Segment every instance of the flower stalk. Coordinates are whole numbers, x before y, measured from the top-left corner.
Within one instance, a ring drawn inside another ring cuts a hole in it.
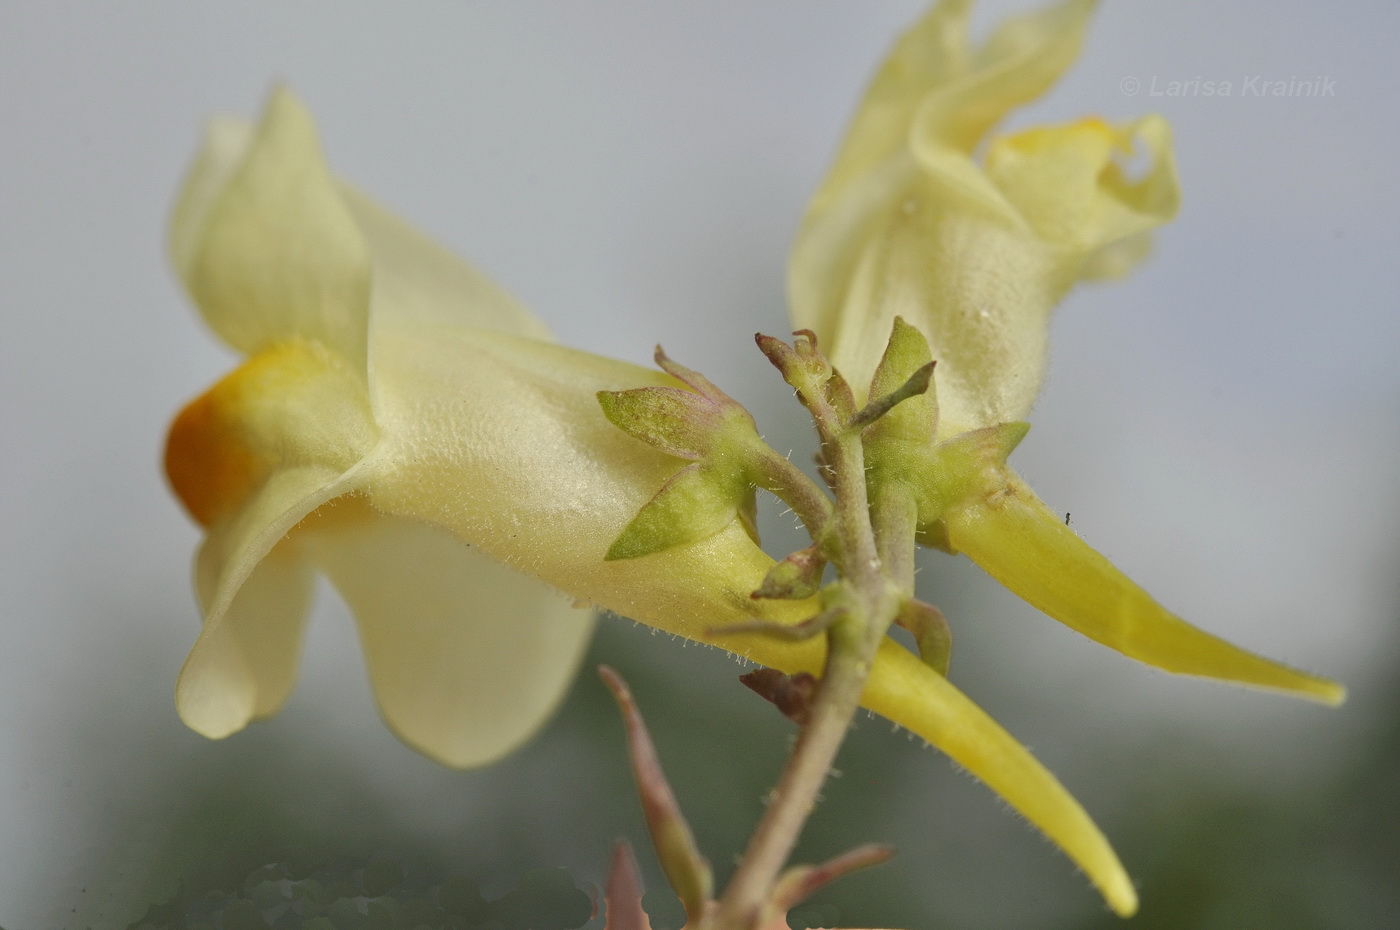
[[[886,533],[903,531],[904,539],[879,539],[872,518],[861,433],[864,427],[895,406],[891,404],[863,421],[848,409],[849,390],[841,377],[818,353],[814,334],[798,332],[793,348],[768,337],[759,337],[760,347],[794,388],[812,416],[821,441],[821,452],[835,495],[833,543],[829,555],[842,581],[833,587],[845,612],[827,631],[827,658],[808,717],[769,803],[721,900],[710,930],[747,930],[758,925],[772,899],[782,870],[816,801],[852,722],[877,651],[900,606],[900,586],[892,580],[880,552],[908,550],[909,586],[912,590],[913,519],[900,520],[897,515],[881,521]]]

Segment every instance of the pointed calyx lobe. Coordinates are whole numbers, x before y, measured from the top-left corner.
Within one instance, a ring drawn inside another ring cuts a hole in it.
[[[634,438],[690,463],[674,474],[619,535],[605,555],[608,560],[637,558],[710,537],[738,518],[753,537],[757,537],[753,521],[757,462],[771,452],[759,436],[753,419],[745,409],[699,373],[675,363],[658,346],[655,362],[684,387],[654,387],[598,393],[598,400],[608,420]]]
[[[671,455],[692,461],[700,461],[711,453],[725,430],[727,417],[741,421],[748,416],[741,407],[700,374],[672,362],[658,345],[655,356],[658,366],[687,387],[651,387],[620,391],[599,391],[598,400],[608,420],[628,434]]]
[[[986,495],[1004,483],[1003,472],[1006,458],[1029,428],[1023,423],[1001,424],[936,441],[939,423],[937,396],[932,380],[935,368],[925,336],[901,318],[896,318],[888,345],[872,379],[869,405],[861,412],[878,411],[865,429],[864,440],[872,498],[879,496],[882,485],[895,484],[907,489],[916,501],[921,541],[938,540],[935,528],[948,508]]]
[[[796,551],[774,564],[765,577],[759,588],[750,596],[755,599],[793,599],[800,600],[815,595],[820,587],[827,560],[818,542]]]

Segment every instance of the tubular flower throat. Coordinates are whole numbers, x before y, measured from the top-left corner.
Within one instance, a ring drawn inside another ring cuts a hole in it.
[[[308,113],[288,91],[275,90],[258,125],[216,119],[178,198],[170,238],[174,266],[208,325],[247,360],[177,415],[167,442],[165,468],[176,493],[205,532],[194,577],[205,624],[180,674],[175,696],[182,720],[201,734],[219,739],[277,711],[291,692],[315,572],[325,573],[354,613],[378,705],[388,725],[408,744],[448,766],[483,765],[511,751],[542,725],[568,686],[589,640],[592,604],[786,672],[821,672],[825,643],[709,630],[760,619],[795,625],[819,611],[815,600],[752,600],[774,563],[752,540],[741,512],[710,535],[637,558],[606,558],[615,539],[677,470],[680,460],[615,428],[597,401],[598,392],[690,388],[673,376],[555,345],[542,325],[494,284],[329,172]],[[815,330],[852,385],[869,384],[896,316],[908,322],[911,366],[936,357],[937,420],[880,433],[887,454],[871,480],[905,482],[919,504],[920,538],[969,555],[1002,583],[1053,617],[1126,654],[1164,668],[1340,700],[1338,686],[1241,651],[1172,617],[1067,529],[1003,463],[1041,381],[1049,310],[1076,280],[1123,270],[1143,253],[1146,233],[1175,211],[1177,196],[1166,126],[1155,117],[1118,127],[1092,120],[994,141],[981,165],[970,154],[1005,112],[1043,92],[1076,55],[1090,3],[1076,1],[1006,23],[981,49],[968,46],[965,2],[943,2],[904,36],[874,82],[830,174],[810,206],[793,253],[790,280],[794,323]],[[862,703],[933,743],[1001,795],[1079,863],[1120,914],[1135,908],[1134,890],[1105,839],[1066,790],[1016,741],[945,678],[890,639],[876,660]],[[971,484],[940,486],[941,462],[994,450]],[[1146,176],[1131,182],[1113,159],[1142,140],[1155,159]]]

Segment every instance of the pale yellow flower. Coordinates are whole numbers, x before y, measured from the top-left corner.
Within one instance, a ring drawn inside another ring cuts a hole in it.
[[[688,584],[712,548],[718,568],[761,577],[764,560],[751,547],[726,555],[723,537],[709,543],[686,564],[671,566],[678,590],[653,592],[627,581],[633,565],[604,566],[601,552],[667,468],[664,456],[640,451],[601,416],[595,391],[669,381],[655,372],[554,347],[542,326],[497,287],[331,175],[323,162],[310,118],[291,94],[278,91],[257,129],[229,119],[216,122],[182,192],[172,227],[172,254],[190,293],[215,332],[250,359],[182,412],[171,429],[166,462],[172,482],[193,515],[209,530],[195,572],[207,623],[180,677],[176,700],[183,719],[200,733],[219,738],[277,710],[291,690],[314,565],[328,574],[356,615],[378,702],[387,721],[409,744],[450,765],[484,764],[512,749],[540,725],[567,687],[592,629],[591,613],[529,575],[542,576],[581,599],[693,617],[709,611],[714,582],[709,574]]]
[[[822,346],[858,393],[870,384],[894,326],[899,363],[883,374],[887,391],[931,359],[936,360],[933,392],[898,409],[867,440],[880,446],[872,480],[904,483],[918,501],[921,541],[969,556],[1000,582],[1052,617],[1116,650],[1167,670],[1275,689],[1334,704],[1345,696],[1340,685],[1246,652],[1179,620],[1088,546],[1005,465],[1043,380],[1051,309],[1077,281],[1123,273],[1147,253],[1149,231],[1174,216],[1179,199],[1168,126],[1154,115],[1117,125],[1095,118],[988,139],[989,130],[1014,108],[1042,94],[1077,56],[1094,0],[1072,0],[1005,22],[979,47],[970,42],[967,25],[969,0],[943,0],[901,38],[866,94],[839,154],[805,214],[790,261],[789,286],[793,321],[816,332]],[[1134,891],[1111,852],[1092,858],[1102,839],[1090,823],[1068,819],[1062,806],[1043,813],[1012,801],[1077,860],[1120,914],[1136,908]],[[1150,162],[1136,180],[1121,165],[1139,146]]]
[[[901,38],[868,92],[833,167],[809,208],[793,251],[789,277],[794,322],[815,329],[827,351],[853,385],[868,386],[896,317],[925,336],[935,369],[936,442],[1024,420],[1042,384],[1051,309],[1077,280],[1127,269],[1146,252],[1148,231],[1174,216],[1179,199],[1167,125],[1157,116],[1115,127],[1096,118],[990,140],[983,164],[973,154],[994,124],[1016,106],[1042,93],[1076,56],[1094,0],[1072,0],[1005,22],[980,49],[969,45],[966,0],[944,0]],[[922,469],[912,459],[896,479],[910,482],[931,503],[920,510],[921,529],[928,541],[969,555],[995,577],[1053,617],[1131,656],[1175,672],[1213,676],[1336,702],[1343,692],[1336,684],[1251,655],[1179,621],[1085,545],[1000,461],[1025,431],[1003,432],[984,479],[950,495],[941,488],[937,459]],[[1145,145],[1152,159],[1140,180],[1129,180],[1117,161],[1131,153],[1135,140]]]
[[[218,739],[276,711],[291,691],[314,570],[326,572],[357,618],[378,702],[389,725],[410,744],[447,765],[480,765],[509,751],[540,725],[569,681],[591,627],[589,617],[556,592],[698,641],[714,628],[759,617],[794,624],[816,611],[812,602],[750,599],[774,562],[754,544],[738,519],[709,538],[636,559],[606,561],[607,548],[680,463],[609,424],[595,396],[598,391],[681,384],[661,373],[552,345],[538,323],[494,285],[328,173],[307,112],[290,94],[277,91],[257,128],[230,119],[216,122],[182,192],[171,231],[175,266],[209,324],[248,360],[185,409],[172,427],[165,461],[173,486],[207,533],[195,574],[206,621],[176,687],[179,713],[193,729]],[[945,679],[890,640],[878,657],[863,703],[937,745],[1053,837],[1093,876],[1117,867],[1112,851],[1074,800],[1019,744]],[[825,647],[819,639],[794,644],[758,635],[725,637],[719,644],[751,660],[790,672],[820,672]]]

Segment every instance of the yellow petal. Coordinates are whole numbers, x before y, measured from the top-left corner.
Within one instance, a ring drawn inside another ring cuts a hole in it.
[[[340,473],[314,466],[276,471],[238,511],[211,528],[198,554],[195,585],[205,616],[204,628],[182,669],[176,687],[177,711],[188,726],[209,738],[221,738],[243,729],[252,719],[274,713],[291,691],[311,584],[310,568],[292,541],[277,545],[294,525],[322,503],[344,491]]]
[[[1014,225],[1014,214],[970,156],[983,134],[1012,109],[1040,95],[1077,56],[1093,0],[1074,0],[1005,22],[982,49],[972,48],[968,34],[969,0],[943,0],[901,36],[869,87],[831,168],[808,208],[793,256],[807,252],[801,272],[795,266],[789,280],[795,322],[820,334],[829,333],[844,297],[840,284],[820,288],[809,278],[829,276],[838,282],[849,281],[860,256],[842,244],[868,239],[881,228],[871,204],[900,205],[918,174],[941,189],[941,199],[959,198]],[[862,372],[847,372],[862,390],[867,381]]]
[[[479,270],[468,264],[355,188],[342,184],[339,191],[366,242],[373,266],[371,326],[397,319],[416,319],[478,328],[547,340],[550,332],[531,312]]]
[[[439,762],[458,768],[488,764],[513,750],[541,727],[566,692],[587,646],[594,622],[590,612],[573,608],[564,596],[534,579],[496,563],[439,528],[416,521],[376,513],[361,502],[350,498],[320,512],[308,533],[318,564],[325,570],[356,616],[376,699],[387,723],[406,743]]]
[[[900,37],[867,89],[825,180],[815,195],[810,210],[822,213],[844,195],[849,185],[874,172],[881,164],[907,151],[911,126],[929,94],[961,79],[968,72],[972,52],[968,47],[967,20],[971,0],[942,0]]]
[[[981,780],[1059,846],[1083,870],[1118,915],[1131,916],[1137,909],[1137,896],[1129,877],[1105,837],[1074,798],[1024,747],[949,682],[892,640],[884,641],[862,699],[864,705],[921,736]]]
[[[313,589],[313,579],[309,563],[290,542],[283,542],[261,559],[243,581],[224,612],[212,615],[187,659],[177,682],[176,707],[185,724],[206,737],[218,739],[243,729],[251,720],[275,713],[290,694],[294,684],[303,631]]]
[[[876,367],[893,319],[900,315],[927,337],[938,366],[935,379],[942,419],[940,437],[1025,418],[1043,379],[1050,312],[1077,280],[1120,274],[1146,253],[1148,230],[1170,218],[1176,208],[1177,190],[1166,125],[1153,117],[1117,129],[1093,120],[1054,130],[1034,130],[991,145],[985,169],[973,155],[988,130],[1012,109],[1044,92],[1078,54],[1093,1],[1069,1],[1005,22],[980,49],[973,50],[967,37],[966,2],[943,2],[901,39],[868,93],[840,155],[804,217],[788,268],[791,315],[795,325],[816,331],[829,356],[860,394]],[[1141,180],[1131,180],[1114,160],[1126,156],[1134,138],[1146,144],[1154,160]]]
[[[922,151],[935,142],[970,154],[984,133],[1014,108],[1041,95],[1077,56],[1094,2],[1090,0],[1072,0],[1006,21],[981,49],[972,47],[968,33],[969,0],[942,0],[899,38],[866,92],[829,173],[814,197],[811,210],[821,213],[846,193],[846,188],[912,148]]]
[[[212,328],[233,347],[251,355],[293,336],[318,341],[343,354],[357,369],[364,370],[371,266],[367,246],[325,163],[310,116],[289,91],[274,90],[258,128],[246,139],[234,123],[216,123],[182,190],[171,231],[173,260],[190,294]]]
[[[168,241],[172,263],[182,282],[188,283],[191,279],[204,230],[212,207],[219,200],[235,173],[243,163],[254,138],[254,128],[247,120],[236,117],[222,116],[211,119],[207,124],[199,152],[185,177],[171,216]]]
[[[914,178],[898,200],[879,206],[881,221],[865,241],[847,243],[859,253],[848,281],[837,281],[831,268],[813,267],[814,256],[800,246],[793,252],[792,276],[818,283],[819,290],[840,295],[840,308],[819,336],[836,366],[853,385],[869,384],[895,318],[900,315],[926,337],[938,366],[934,375],[940,414],[939,438],[1023,418],[1039,390],[1044,369],[1049,313],[1071,282],[1062,258],[1026,229],[983,214],[954,207],[922,177]],[[794,282],[792,310],[795,323],[804,327],[810,322]]]
[[[205,618],[204,628],[182,671],[177,689],[177,707],[188,725],[207,736],[222,737],[240,729],[254,717],[269,715],[283,702],[291,689],[310,580],[293,540],[279,545],[292,528],[322,503],[355,487],[354,466],[376,441],[363,386],[342,358],[314,344],[292,341],[255,356],[184,410],[173,425],[166,451],[167,471],[179,496],[208,531],[197,560],[196,585]]]
[[[172,424],[165,452],[165,469],[175,491],[197,521],[208,527],[238,511],[266,478],[277,470],[311,466],[337,475],[351,468],[374,444],[377,433],[370,416],[366,392],[356,373],[340,356],[313,342],[285,342],[253,357],[184,408]]]
[[[217,121],[186,183],[171,226],[172,255],[184,281],[217,331],[253,358],[181,412],[167,447],[167,473],[188,510],[210,530],[198,571],[207,625],[186,666],[179,688],[181,712],[193,727],[212,736],[225,736],[280,705],[292,685],[309,581],[300,549],[324,536],[311,527],[292,528],[319,505],[356,488],[355,467],[379,438],[363,377],[373,321],[417,320],[429,327],[460,323],[543,338],[547,330],[500,288],[364,196],[334,180],[323,160],[309,116],[291,94],[278,90],[256,130],[232,120]],[[567,685],[592,623],[539,583],[491,563],[439,530],[366,516],[384,535],[340,534],[346,550],[317,544],[357,608],[384,716],[407,741],[450,765],[478,764],[505,753],[540,724]],[[450,592],[437,592],[400,574],[395,578],[345,568],[377,545],[412,552],[420,559],[451,565]],[[412,593],[408,611],[393,617],[399,631],[414,626],[418,638],[395,639],[383,598]],[[495,608],[484,634],[475,614],[448,619],[441,608],[455,598],[460,605]],[[484,670],[511,680],[505,704],[483,699]],[[436,667],[444,676],[431,693],[422,689],[424,670]],[[476,726],[453,734],[448,727],[472,722],[463,710],[475,700]],[[447,681],[447,661],[475,675]],[[379,579],[378,595],[357,588],[363,578]],[[507,636],[516,644],[514,667],[502,652]],[[468,633],[482,646],[461,656]],[[444,652],[426,650],[431,633]]]
[[[1286,692],[1336,706],[1344,700],[1345,690],[1336,683],[1257,656],[1194,627],[1171,614],[1085,543],[1014,476],[1005,488],[980,501],[944,515],[950,543],[986,570],[991,576],[1038,609],[1075,630],[1130,657],[1171,672],[1203,676]]]
[[[1004,21],[981,48],[970,57],[957,79],[931,87],[914,120],[912,130],[912,146],[918,153],[942,145],[970,153],[985,133],[1012,110],[1041,96],[1077,58],[1096,0],[1069,0]],[[924,54],[938,54],[937,48],[924,50]]]
[[[1068,125],[1036,128],[996,140],[987,152],[986,173],[1041,238],[1054,247],[1086,258],[1103,246],[1144,233],[1174,217],[1180,203],[1169,125],[1159,116],[1150,116],[1118,127],[1094,118]],[[1152,161],[1140,180],[1130,180],[1118,161],[1132,155],[1135,142],[1142,141]]]

